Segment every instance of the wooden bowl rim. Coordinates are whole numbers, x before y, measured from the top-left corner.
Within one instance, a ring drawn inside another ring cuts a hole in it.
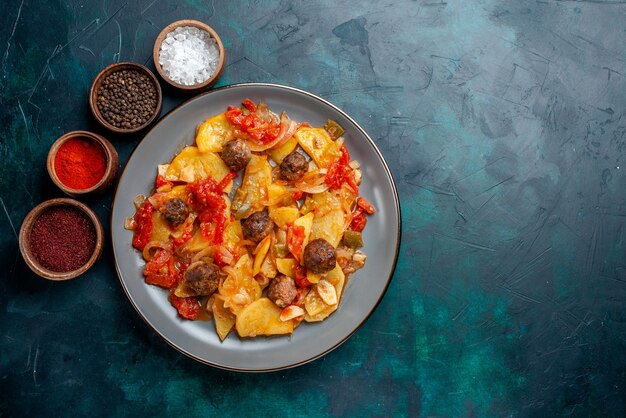
[[[70,198],[55,198],[43,202],[38,205],[29,212],[22,223],[19,234],[19,245],[22,256],[29,268],[36,274],[45,279],[56,281],[62,281],[75,278],[83,274],[93,266],[100,256],[102,252],[104,244],[104,233],[102,225],[96,214],[88,207],[82,203]],[[96,241],[93,253],[88,261],[84,265],[77,269],[69,272],[57,272],[47,269],[40,265],[32,254],[30,247],[30,234],[33,226],[38,217],[47,210],[56,206],[70,206],[83,211],[89,218],[92,222],[96,233]]]
[[[65,193],[71,196],[88,194],[97,190],[107,182],[111,176],[115,176],[117,172],[117,165],[119,161],[119,157],[112,143],[105,138],[99,135],[88,131],[79,130],[66,133],[57,139],[52,145],[49,151],[47,161],[47,170],[52,181]],[[106,170],[102,178],[93,186],[87,189],[75,189],[67,186],[59,179],[54,166],[56,156],[61,146],[70,139],[77,137],[86,137],[95,142],[103,149],[107,160],[107,165]]]
[[[140,64],[129,62],[116,62],[108,65],[95,77],[90,89],[89,98],[89,103],[92,113],[101,125],[114,132],[123,134],[139,132],[151,124],[157,118],[161,111],[162,107],[162,92],[160,84],[156,76],[146,67]],[[157,105],[153,114],[144,124],[137,127],[128,129],[115,127],[104,119],[97,105],[97,91],[100,87],[105,77],[116,71],[121,71],[125,69],[133,69],[141,72],[148,76],[155,86],[157,93]]]
[[[172,86],[178,89],[189,92],[198,92],[210,87],[215,84],[223,72],[225,64],[225,49],[222,40],[214,29],[206,23],[191,19],[182,19],[169,24],[160,32],[155,41],[153,49],[153,59],[156,70],[163,80]],[[202,83],[189,86],[185,85],[179,84],[168,78],[159,62],[159,54],[161,45],[167,35],[177,28],[183,26],[192,26],[207,31],[216,41],[219,52],[219,61],[216,70],[212,76]]]

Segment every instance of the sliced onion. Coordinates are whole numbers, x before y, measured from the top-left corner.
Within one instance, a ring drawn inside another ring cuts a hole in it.
[[[234,261],[234,259],[233,255],[227,248],[223,246],[219,246],[216,251],[216,253],[219,253],[220,257],[221,260],[225,263],[229,265]]]
[[[233,266],[228,265],[223,267],[222,266],[222,271],[228,275],[236,278],[238,277],[237,270],[232,267]]]
[[[321,184],[321,185],[309,187],[298,187],[299,190],[306,193],[313,194],[321,193],[326,191],[330,187],[326,184]]]
[[[146,198],[144,197],[146,196],[139,194],[141,195],[137,195],[133,201],[134,206],[137,208],[139,208],[144,202]]]
[[[266,144],[259,144],[252,141],[248,141],[248,144],[252,152],[260,152],[265,151],[271,148],[282,145],[290,139],[297,130],[300,125],[296,122],[289,119],[283,111],[280,120],[280,131],[276,138],[272,141]]]
[[[142,253],[145,260],[147,261],[151,260],[154,255],[150,250],[157,249],[162,249],[170,252],[172,251],[172,247],[170,242],[160,241],[150,241],[145,246]]]
[[[214,258],[215,250],[215,246],[210,246],[202,250],[197,253],[192,257],[191,262],[194,263],[199,261],[204,257],[208,257],[212,259]]]
[[[322,173],[322,170],[314,170],[306,173],[300,180],[295,183],[296,188],[300,191],[311,194],[324,192],[328,189],[328,185],[325,183],[326,171]]]
[[[262,274],[257,274],[254,278],[261,287],[262,288],[266,287],[269,284],[270,280],[269,278]]]
[[[350,260],[351,260],[354,253],[354,250],[350,250],[343,247],[338,247],[336,250],[336,255],[337,259]]]
[[[156,193],[154,194],[148,198],[148,200],[156,210],[158,210],[165,204],[168,199],[168,197],[167,193]]]
[[[124,224],[124,228],[127,230],[134,230],[136,226],[136,221],[135,223],[134,217],[128,217],[127,219],[126,217]]]
[[[257,244],[252,241],[243,239],[241,240],[240,240],[236,243],[235,248],[236,249],[246,246],[256,245]]]
[[[245,202],[235,213],[235,219],[239,220],[245,217],[250,209],[251,209],[251,203],[247,202]]]
[[[215,294],[214,294],[210,296],[207,301],[205,307],[206,312],[210,314],[213,314],[213,305],[215,298]]]
[[[257,115],[262,121],[266,121],[276,123],[280,122],[279,121],[279,117],[275,113],[270,111],[269,107],[263,102],[260,102],[257,106]]]

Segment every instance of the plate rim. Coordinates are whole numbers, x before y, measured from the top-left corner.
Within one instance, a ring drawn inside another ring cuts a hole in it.
[[[148,327],[169,345],[177,351],[194,360],[209,366],[228,371],[251,373],[262,373],[279,371],[294,368],[311,362],[329,353],[340,346],[359,330],[369,319],[378,307],[387,292],[396,269],[402,238],[402,217],[399,197],[395,180],[391,171],[384,157],[372,138],[351,116],[334,104],[310,92],[294,87],[282,84],[262,82],[245,82],[226,85],[195,95],[175,106],[153,124],[145,133],[141,139],[137,142],[127,158],[115,187],[111,208],[110,223],[110,235],[113,259],[118,279],[127,298],[139,316]],[[159,332],[146,318],[131,296],[122,277],[115,249],[113,233],[113,217],[118,196],[120,183],[125,174],[128,164],[133,157],[138,148],[155,128],[164,121],[174,112],[193,101],[216,92],[241,87],[268,87],[282,89],[304,95],[318,101],[339,113],[347,119],[361,132],[380,160],[391,183],[398,223],[397,228],[397,243],[394,252],[393,262],[383,290],[375,303],[367,314],[354,329],[333,345],[324,349],[319,353],[309,358],[300,361],[277,367],[254,369],[233,367],[215,363],[199,357],[185,350]]]

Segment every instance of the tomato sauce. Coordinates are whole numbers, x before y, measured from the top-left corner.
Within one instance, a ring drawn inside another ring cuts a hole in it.
[[[139,208],[134,216],[135,228],[135,235],[133,239],[133,246],[142,251],[150,240],[153,227],[152,218],[153,208],[151,204],[148,200],[145,200]]]
[[[272,121],[263,120],[259,117],[257,107],[250,99],[245,99],[242,104],[248,112],[246,115],[240,107],[229,106],[225,114],[230,123],[236,127],[236,129],[260,143],[265,144],[270,142],[276,138],[280,132],[280,124]]]
[[[169,297],[171,303],[177,310],[179,315],[185,319],[194,320],[198,319],[201,313],[201,306],[199,301],[197,297],[189,297],[181,298],[176,296],[172,290]]]
[[[330,189],[333,190],[339,189],[345,182],[353,189],[355,193],[358,193],[358,187],[353,169],[349,166],[350,160],[350,156],[346,147],[342,145],[340,149],[341,155],[333,162],[329,168],[325,179],[325,183],[328,184]]]

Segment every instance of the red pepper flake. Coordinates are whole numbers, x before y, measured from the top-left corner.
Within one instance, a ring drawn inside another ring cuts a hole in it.
[[[95,250],[96,240],[96,231],[92,222],[86,214],[80,210],[69,206],[56,206],[45,211],[34,222],[30,235],[30,250],[36,260],[46,269],[57,272],[68,272],[78,269],[87,263]]]
[[[153,225],[152,218],[153,208],[150,202],[146,199],[137,210],[134,216],[135,227],[134,231],[135,233],[133,241],[133,246],[142,251],[149,241],[152,233]]]
[[[94,186],[104,177],[107,166],[107,162],[106,155],[103,149],[99,144],[88,138],[75,137],[77,138],[70,138],[61,145],[56,154],[54,162],[54,170],[61,183],[70,188],[80,190],[88,189]]]

